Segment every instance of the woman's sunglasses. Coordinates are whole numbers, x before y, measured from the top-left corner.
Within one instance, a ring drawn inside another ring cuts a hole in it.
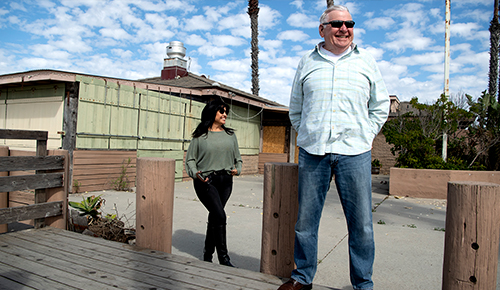
[[[345,23],[346,28],[353,28],[355,24],[355,22],[351,20],[347,21],[338,20],[334,20],[329,22],[323,23],[321,24],[325,25],[330,24],[332,27],[337,28],[341,28]]]
[[[222,107],[218,109],[218,112],[221,114],[225,114],[226,113],[227,115],[227,112],[225,108],[223,107]]]

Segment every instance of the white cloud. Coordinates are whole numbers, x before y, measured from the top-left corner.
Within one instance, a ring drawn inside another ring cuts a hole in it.
[[[405,28],[399,30],[395,32],[391,32],[386,34],[387,39],[394,40],[381,44],[382,47],[398,52],[402,52],[409,48],[415,50],[421,50],[428,49],[433,42],[432,38],[422,36],[422,33],[418,31],[414,28]]]
[[[133,37],[124,30],[125,29],[119,28],[104,28],[99,30],[100,34],[104,37],[109,37],[118,40],[128,40],[132,38]]]
[[[221,59],[217,60],[208,62],[208,66],[209,64],[213,69],[221,71],[228,71],[242,73],[248,73],[250,70],[250,59],[232,60]]]
[[[464,37],[471,39],[477,39],[477,31],[481,29],[481,27],[476,23],[453,23],[452,21],[450,29],[451,35],[451,36],[455,36]]]
[[[186,43],[188,45],[197,46],[201,46],[208,42],[202,36],[194,34],[190,34],[185,38],[184,39],[184,43]]]
[[[88,43],[77,36],[73,37],[67,37],[63,36],[60,40],[54,41],[49,41],[48,43],[65,50],[69,52],[78,53],[87,52],[92,51],[92,48]]]
[[[208,43],[201,46],[197,49],[197,52],[201,54],[212,58],[215,57],[221,57],[229,54],[232,53],[232,50],[226,47],[220,47],[214,46]]]
[[[319,25],[319,21],[317,17],[309,16],[305,14],[301,13],[293,13],[288,17],[287,22],[290,25],[294,27],[307,28],[311,28],[318,27]]]
[[[394,58],[391,60],[395,63],[400,65],[409,66],[427,65],[431,64],[435,64],[437,63],[442,64],[444,61],[444,51],[442,52],[433,52],[421,54],[414,54],[410,56],[405,56]]]
[[[281,15],[278,11],[273,9],[268,6],[264,5],[260,5],[259,16],[259,29],[265,30],[271,28],[275,27],[279,22]]]
[[[302,9],[304,3],[303,0],[295,0],[291,2],[290,5],[292,5],[296,7],[296,8],[300,10],[301,9]]]
[[[248,43],[243,39],[242,38],[229,35],[209,35],[208,37],[214,45],[225,47],[223,46],[240,46]]]
[[[395,21],[390,17],[376,17],[378,18],[373,18],[368,20],[364,22],[364,27],[365,27],[369,30],[387,29],[392,28],[394,27],[395,23]]]
[[[42,57],[54,60],[65,60],[69,61],[69,59],[71,56],[67,51],[63,51],[59,49],[59,48],[53,45],[47,44],[37,44],[39,45],[34,45],[30,46],[30,50],[31,50],[33,55]]]
[[[205,16],[201,15],[196,15],[191,18],[184,21],[185,23],[184,29],[188,31],[192,31],[201,30],[207,31],[212,29],[213,25],[211,22],[207,20]]]
[[[364,48],[369,54],[373,56],[375,60],[381,60],[383,56],[384,52],[384,50],[380,48],[376,48],[371,46],[366,46],[368,47],[364,47]]]
[[[300,30],[289,30],[281,32],[276,37],[280,40],[302,41],[303,41],[309,38],[309,35]]]
[[[22,4],[18,2],[13,1],[9,3],[11,9],[14,10],[20,10],[26,12],[27,12],[27,10]]]
[[[129,50],[117,49],[111,49],[112,54],[117,56],[118,57],[122,59],[130,59],[132,58],[134,54],[133,52]]]

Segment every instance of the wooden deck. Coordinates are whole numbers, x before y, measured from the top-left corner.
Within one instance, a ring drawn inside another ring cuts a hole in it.
[[[246,270],[227,267],[174,255],[87,236],[73,232],[48,227],[41,229],[33,229],[0,235],[0,289],[7,289],[161,289],[220,289],[263,289],[276,290],[281,283],[280,279],[274,276]],[[335,289],[314,285],[315,290]]]

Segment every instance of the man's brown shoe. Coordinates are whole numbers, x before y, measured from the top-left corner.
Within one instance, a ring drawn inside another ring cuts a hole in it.
[[[312,284],[306,285],[304,285],[293,279],[290,279],[290,280],[283,284],[277,289],[280,290],[307,290],[312,289]]]

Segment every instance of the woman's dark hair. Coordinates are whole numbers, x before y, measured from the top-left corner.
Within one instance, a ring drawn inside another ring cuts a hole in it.
[[[230,109],[229,105],[225,103],[221,100],[213,100],[206,105],[202,111],[200,124],[197,127],[192,134],[193,138],[199,137],[207,134],[209,129],[212,125],[215,119],[217,112],[218,111],[223,108],[229,115],[229,109]],[[226,127],[222,124],[222,128],[223,128],[227,134],[231,135],[234,133],[234,129]]]

